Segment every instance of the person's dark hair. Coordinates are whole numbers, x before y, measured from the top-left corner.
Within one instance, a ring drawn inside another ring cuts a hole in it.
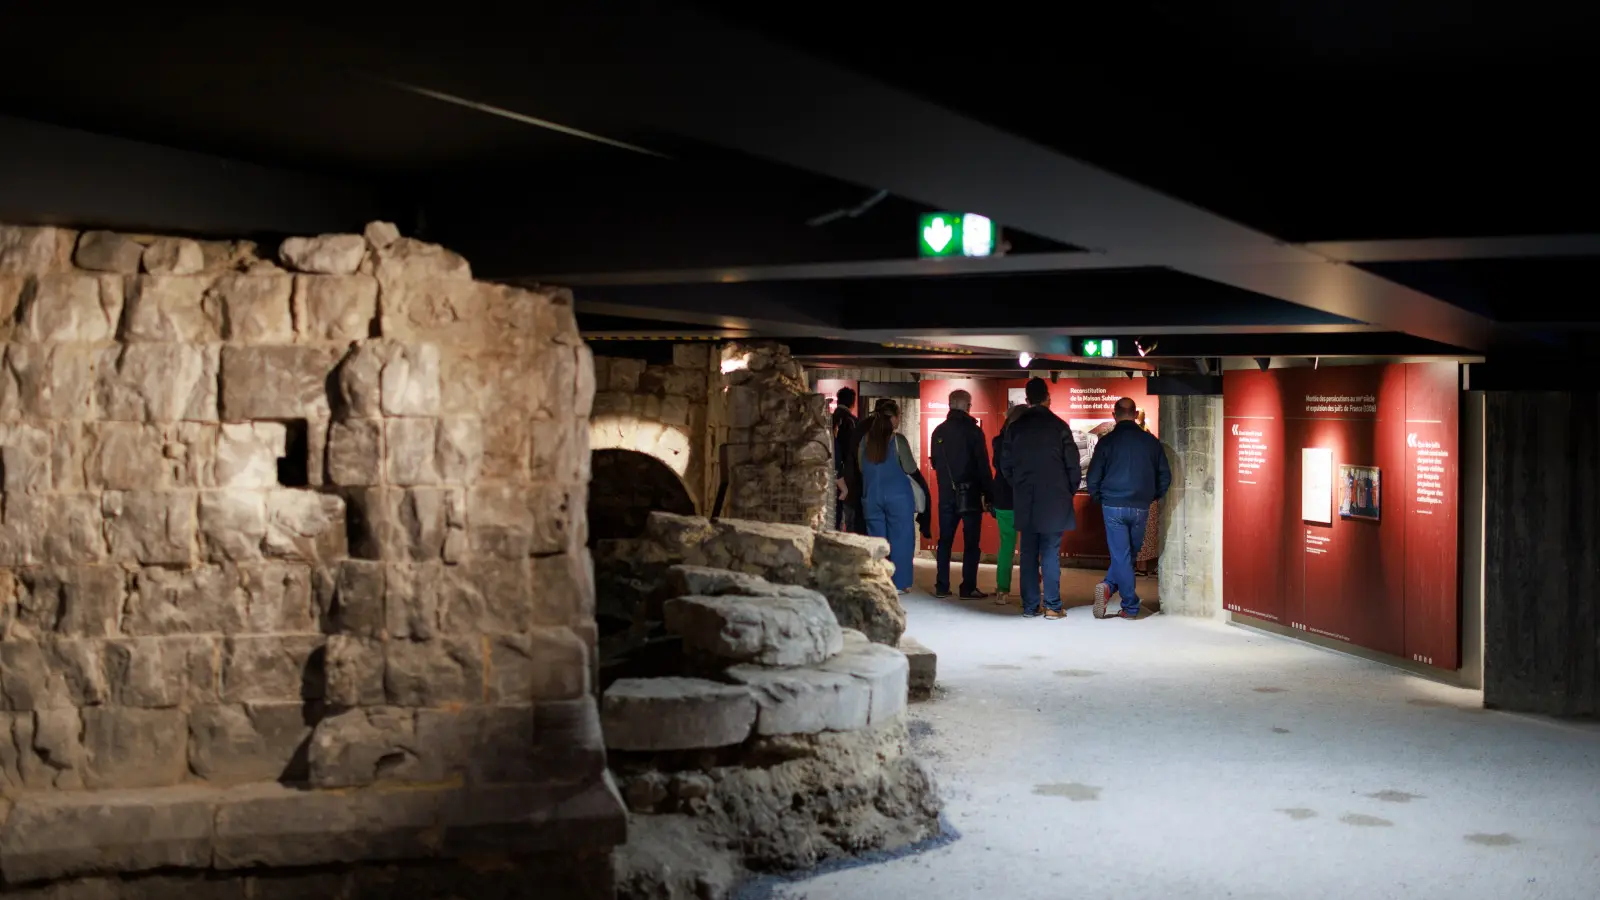
[[[841,387],[836,394],[837,404],[839,408],[849,409],[854,407],[857,396],[855,390],[849,387]]]
[[[1129,397],[1121,397],[1115,404],[1113,412],[1114,418],[1119,421],[1126,420],[1132,420],[1136,418],[1138,411],[1136,401]]]
[[[874,463],[883,463],[889,455],[889,446],[894,433],[894,427],[891,418],[899,414],[898,404],[892,399],[885,398],[878,401],[868,427],[866,445],[867,460]]]
[[[1029,405],[1040,405],[1049,399],[1049,384],[1042,378],[1035,377],[1028,380],[1025,389],[1025,396]]]

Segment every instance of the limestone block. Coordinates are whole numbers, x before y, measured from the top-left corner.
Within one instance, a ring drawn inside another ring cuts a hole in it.
[[[215,421],[217,417],[217,379],[219,363],[218,346],[168,343],[123,344],[104,349],[98,359],[95,397],[101,417],[111,420],[133,422]]]
[[[666,628],[684,638],[685,648],[722,660],[773,666],[800,666],[816,664],[839,652],[843,645],[839,625],[821,594],[806,596],[762,597],[685,597],[667,601],[663,606]]]
[[[897,647],[906,657],[908,662],[908,684],[909,700],[926,700],[931,698],[936,681],[937,667],[937,658],[934,652],[910,636],[902,636]]]
[[[176,487],[209,487],[215,484],[215,455],[217,435],[220,429],[218,425],[195,422],[180,422],[161,427],[163,453],[171,484]]]
[[[333,598],[329,607],[331,624],[341,633],[370,637],[381,637],[385,629],[385,565],[380,562],[361,560],[344,560],[338,563],[333,584]]]
[[[470,637],[442,637],[427,641],[392,641],[386,644],[385,687],[389,703],[397,706],[426,707],[457,703],[482,703],[485,699],[485,662],[482,639]]]
[[[222,631],[252,633],[304,633],[318,630],[318,617],[312,589],[312,569],[305,565],[281,562],[265,562],[236,568],[237,588],[215,598],[211,602],[232,603],[234,607],[224,614]]]
[[[715,524],[717,552],[731,561],[729,568],[757,572],[774,581],[789,584],[804,584],[810,571],[813,547],[817,532],[803,525],[791,525],[733,519],[721,519]]]
[[[217,487],[232,488],[266,488],[278,485],[278,461],[287,454],[287,427],[281,422],[244,422],[240,423],[223,423],[218,430],[214,461],[214,478]]]
[[[66,707],[19,714],[12,718],[12,731],[16,740],[18,776],[23,786],[34,789],[79,790],[85,786],[85,770],[87,754],[83,744],[83,719],[78,709]]]
[[[592,408],[593,414],[597,419],[623,417],[630,419],[633,417],[633,404],[634,396],[630,394],[607,392],[601,392],[594,397]]]
[[[326,234],[313,237],[290,237],[280,245],[279,256],[284,265],[299,272],[333,275],[351,275],[356,273],[366,255],[368,247],[366,239],[362,235],[342,234]]]
[[[636,393],[640,388],[640,381],[646,371],[647,365],[643,360],[615,357],[610,359],[608,364],[609,382],[603,386],[603,390],[628,394]]]
[[[894,647],[906,629],[907,615],[894,586],[888,575],[880,574],[869,577],[859,577],[853,581],[819,581],[817,587],[824,592],[841,626],[861,630],[877,643]]]
[[[124,574],[116,566],[53,566],[19,570],[18,610],[14,633],[19,625],[31,633],[43,634],[52,631],[64,637],[103,637],[115,633],[125,593]]]
[[[605,770],[605,740],[603,736],[598,702],[592,695],[571,700],[543,702],[536,706],[535,729],[539,747],[535,763],[544,773],[545,778],[561,781],[586,781],[600,776]]]
[[[160,428],[131,422],[103,422],[91,427],[88,436],[92,443],[87,460],[87,484],[92,489],[127,490],[159,489],[167,483],[166,442]]]
[[[489,407],[481,418],[482,426],[481,430],[483,451],[478,476],[482,480],[513,481],[526,481],[531,452],[532,433],[538,422],[528,419],[527,414],[508,405]]]
[[[231,342],[254,344],[283,344],[293,341],[294,328],[290,305],[295,279],[286,273],[258,274],[229,273],[218,277],[208,292],[206,304],[220,310],[226,332],[223,336]]]
[[[902,715],[907,705],[909,684],[909,665],[905,655],[894,648],[875,643],[861,644],[853,642],[848,647],[819,666],[824,671],[850,675],[863,681],[870,687],[871,693],[868,725],[875,728],[893,721]]]
[[[294,280],[293,309],[301,341],[351,342],[363,340],[371,336],[377,313],[378,283],[370,274],[344,275],[297,275]]]
[[[171,237],[161,237],[150,243],[143,252],[142,259],[144,270],[153,275],[179,276],[190,275],[203,271],[205,267],[205,257],[201,246],[193,240]]]
[[[667,677],[616,680],[605,692],[601,706],[602,730],[607,748],[626,751],[665,751],[720,747],[742,743],[751,733],[759,711],[751,689],[740,685],[727,685],[695,678]]]
[[[69,709],[107,702],[110,692],[98,641],[70,639],[41,642],[29,635],[26,639],[17,635],[0,645],[0,707],[19,711]]]
[[[0,425],[0,477],[0,482],[7,493],[40,493],[51,490],[53,483],[51,472],[52,456],[52,435],[48,428],[25,424]]]
[[[20,799],[0,832],[0,872],[10,885],[104,873],[120,873],[172,868],[204,868],[210,865],[214,806],[209,798],[185,792],[128,792],[36,795]],[[88,890],[73,892],[69,882],[60,897],[90,897]],[[78,882],[77,887],[88,888],[93,882]]]
[[[429,340],[462,346],[497,345],[504,347],[531,348],[543,344],[549,336],[541,333],[541,327],[547,327],[550,295],[505,285],[474,282],[439,276],[400,281],[386,275],[386,262],[381,260],[376,270],[379,282],[382,331],[385,336],[405,340]]]
[[[231,796],[217,806],[213,865],[220,869],[304,866],[363,861],[420,860],[437,856],[439,795],[454,788],[441,787],[387,792],[304,791],[282,786],[262,786],[236,798]],[[379,883],[376,896],[398,896],[392,885]],[[417,877],[409,872],[400,878],[402,894]],[[295,897],[311,896],[296,890]]]
[[[432,561],[445,556],[453,540],[464,540],[465,492],[457,488],[416,487],[407,489],[365,489],[349,492],[350,525],[349,530],[354,540],[351,551],[356,557],[367,559]]]
[[[307,490],[280,489],[267,491],[265,496],[266,530],[261,546],[267,557],[315,563],[341,559],[347,555],[347,533],[344,501],[339,496]]]
[[[384,677],[386,668],[384,643],[378,640],[341,634],[329,635],[326,653],[326,698],[329,703],[339,706],[381,706],[385,701]]]
[[[598,376],[592,351],[586,344],[581,344],[574,349],[575,390],[574,395],[574,416],[585,417],[591,415],[597,390]]]
[[[673,364],[678,367],[689,369],[706,370],[710,364],[710,346],[703,343],[689,343],[687,344],[674,344],[673,349]]]
[[[271,635],[267,636],[232,636],[225,640],[222,657],[222,701],[229,702],[316,700],[322,697],[324,681],[323,637],[319,635]]]
[[[117,705],[148,708],[166,708],[199,703],[215,703],[218,695],[217,644],[214,638],[191,636],[117,638],[105,643],[105,669],[113,700]]]
[[[809,597],[815,595],[808,588],[792,585],[776,585],[759,576],[742,572],[691,565],[674,565],[669,568],[658,594],[663,601],[680,597],[698,596],[705,597],[737,596],[748,597],[779,597],[788,596]]]
[[[90,789],[162,787],[181,783],[187,773],[186,756],[186,715],[181,709],[149,709],[107,706],[82,709],[83,743],[86,754],[85,783]]]
[[[670,397],[662,398],[660,412],[660,420],[663,424],[677,426],[688,426],[690,403],[685,397]]]
[[[128,342],[161,342],[212,343],[222,340],[222,314],[215,304],[206,302],[206,291],[211,281],[209,277],[153,274],[128,278],[125,287],[125,310],[122,322],[122,340]]]
[[[114,339],[124,303],[122,279],[115,276],[78,273],[40,275],[22,292],[18,320],[17,340],[31,342],[104,342]]]
[[[761,423],[760,394],[753,385],[744,384],[730,387],[726,395],[728,415],[730,427],[737,428],[751,428]]]
[[[529,473],[532,480],[541,481],[577,482],[580,470],[579,451],[575,439],[578,435],[587,435],[587,426],[576,419],[553,419],[531,422]]]
[[[384,599],[385,629],[390,637],[425,640],[435,637],[439,632],[439,601],[443,576],[442,567],[436,563],[390,564],[387,568]]]
[[[72,249],[76,236],[75,232],[53,227],[35,227],[0,225],[0,274],[39,275],[70,269]]]
[[[534,621],[546,624],[561,623],[593,623],[595,608],[594,568],[588,550],[581,548],[571,552],[538,557],[531,560],[534,589]]]
[[[79,236],[73,261],[80,268],[92,271],[125,274],[138,274],[145,246],[128,236],[108,231],[88,231]]]
[[[28,344],[12,343],[5,346],[4,370],[0,374],[0,419],[30,418],[52,420],[84,420],[94,418],[94,389],[100,349],[84,344]]]
[[[441,480],[449,484],[473,484],[478,480],[482,469],[484,454],[484,431],[482,421],[476,417],[465,417],[453,416],[438,420],[436,440],[436,470]]]
[[[122,562],[133,562],[145,565],[193,565],[197,556],[198,500],[195,491],[154,492],[150,491],[106,491],[101,500],[105,536],[111,559]]]
[[[519,632],[539,621],[535,613],[535,586],[531,581],[529,560],[476,559],[459,565],[444,567],[438,603],[441,628],[446,634],[475,635]]]
[[[508,705],[522,705],[538,701],[570,699],[585,695],[589,689],[588,675],[590,670],[587,648],[581,639],[569,629],[556,627],[534,627],[522,633],[496,635],[489,640],[488,696],[489,702]]]
[[[373,221],[366,224],[363,235],[369,246],[374,250],[383,250],[401,238],[401,233],[395,224],[385,221]]]
[[[382,415],[382,373],[385,362],[393,352],[393,343],[381,340],[367,340],[355,344],[338,364],[336,371],[337,396],[333,399],[339,419],[376,418]]]
[[[370,707],[339,712],[322,720],[313,731],[308,750],[311,785],[321,788],[358,787],[389,780],[403,780],[416,775],[419,768],[416,750],[416,716],[412,710],[386,707]]]
[[[649,422],[659,422],[662,417],[661,408],[663,399],[654,395],[634,395],[631,404],[632,415],[638,419]]]
[[[123,634],[139,636],[177,634],[232,633],[244,630],[244,615],[247,606],[236,570],[217,566],[202,566],[192,569],[178,569],[154,566],[140,570],[134,575],[121,625]]]
[[[221,356],[221,413],[228,420],[269,419],[328,418],[329,410],[326,382],[337,361],[338,349],[306,346],[246,346],[230,345],[223,348]]]
[[[267,510],[265,493],[257,490],[233,489],[201,491],[199,506],[199,524],[202,546],[206,559],[213,562],[243,562],[262,559],[262,546],[267,534]]]
[[[477,555],[507,559],[522,559],[535,552],[536,514],[531,502],[535,489],[524,485],[480,484],[468,490],[468,506],[471,511],[469,536],[472,552]]]
[[[819,567],[831,566],[851,575],[877,573],[882,570],[878,564],[887,559],[889,554],[889,545],[886,539],[841,532],[821,532],[816,534],[812,550],[814,564]]]
[[[327,448],[327,476],[333,484],[345,486],[376,485],[383,482],[383,463],[385,457],[383,439],[383,421],[379,419],[350,419],[333,422],[330,427]]]
[[[436,344],[395,344],[381,369],[381,411],[387,416],[434,416],[440,412],[440,353]]]
[[[432,418],[397,418],[385,420],[386,475],[388,482],[399,485],[428,485],[440,483],[437,465],[437,453],[439,420]]]
[[[307,744],[312,730],[304,704],[288,703],[213,704],[196,706],[190,711],[188,719],[188,764],[196,776],[216,784],[233,784],[260,781],[276,781],[288,775],[304,777],[295,761],[301,747]]]
[[[759,706],[756,729],[758,735],[812,734],[824,731],[848,731],[866,728],[869,716],[871,691],[867,682],[851,675],[808,668],[774,669],[759,666],[742,665],[729,668],[724,674],[732,682],[750,687]]]

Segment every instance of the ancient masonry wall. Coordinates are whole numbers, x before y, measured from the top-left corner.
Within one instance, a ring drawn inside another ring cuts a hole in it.
[[[617,448],[642,452],[663,461],[681,478],[698,511],[709,513],[717,484],[710,478],[715,447],[711,438],[708,405],[722,382],[712,364],[712,346],[706,343],[673,345],[671,365],[652,365],[641,359],[605,356],[603,343],[595,360],[596,394],[590,428],[590,448],[596,450]]]
[[[828,506],[827,493],[833,484],[831,429],[824,395],[811,392],[805,372],[782,345],[768,343],[729,343],[721,351],[722,378],[726,399],[726,428],[713,427],[716,444],[727,443],[728,491],[722,516],[747,520],[802,525],[815,529],[822,529]]]
[[[1166,501],[1161,506],[1162,552],[1158,578],[1162,612],[1213,618],[1221,614],[1221,524],[1222,504],[1221,485],[1217,476],[1221,458],[1222,424],[1222,398],[1218,396],[1166,396],[1160,398],[1161,429],[1174,479]]]
[[[374,222],[364,234],[286,239],[272,261],[250,244],[0,226],[0,509],[0,873],[6,886],[88,875],[166,870],[166,874],[398,860],[559,856],[585,890],[609,896],[609,848],[622,840],[622,806],[607,778],[592,685],[593,591],[584,512],[593,368],[567,296],[475,282],[463,258]]]

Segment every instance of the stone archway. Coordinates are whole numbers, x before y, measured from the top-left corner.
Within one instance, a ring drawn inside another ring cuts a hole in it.
[[[658,510],[681,515],[695,515],[696,507],[679,475],[663,461],[647,453],[621,448],[607,448],[593,451],[591,455],[591,477],[588,506],[590,543],[601,540],[632,538],[642,535],[650,512]]]

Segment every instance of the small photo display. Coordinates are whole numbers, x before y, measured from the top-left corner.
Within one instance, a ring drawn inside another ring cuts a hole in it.
[[[1343,518],[1379,520],[1381,510],[1380,471],[1377,467],[1340,465],[1337,485],[1339,493],[1339,515]]]

